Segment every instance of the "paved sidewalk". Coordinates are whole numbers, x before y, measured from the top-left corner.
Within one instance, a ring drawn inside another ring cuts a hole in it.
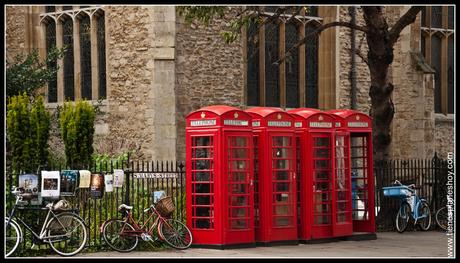
[[[316,244],[307,244],[249,248],[231,249],[220,250],[216,249],[191,248],[182,251],[170,249],[158,252],[138,251],[127,253],[112,252],[82,253],[74,257],[149,257],[153,258],[160,257],[176,258],[185,257],[212,257],[216,258],[227,257],[263,257],[268,258],[303,257],[329,257],[327,258],[367,257],[447,257],[448,253],[447,238],[446,234],[442,232],[432,231],[425,232],[419,231],[409,231],[402,234],[394,232],[389,232],[377,233],[377,240],[357,241],[344,241]]]

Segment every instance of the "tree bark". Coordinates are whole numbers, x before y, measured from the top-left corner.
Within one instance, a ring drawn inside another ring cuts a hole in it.
[[[393,47],[397,40],[401,31],[408,25],[414,22],[417,15],[423,7],[419,6],[411,7],[395,24],[390,31],[383,11],[383,7],[377,6],[363,6],[364,17],[368,31],[366,35],[369,50],[368,53],[368,64],[370,72],[371,81],[371,85],[369,93],[371,100],[371,110],[370,114],[373,119],[373,135],[374,159],[379,160],[384,160],[389,158],[389,153],[391,141],[391,125],[394,115],[394,106],[391,97],[394,87],[390,81],[388,75],[388,71],[389,67],[393,61]]]

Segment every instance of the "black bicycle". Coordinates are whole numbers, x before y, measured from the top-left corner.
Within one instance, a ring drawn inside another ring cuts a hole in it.
[[[20,188],[13,187],[12,194],[15,195],[16,200],[9,216],[5,218],[5,237],[6,241],[5,248],[5,253],[6,257],[12,255],[19,245],[20,242],[24,240],[24,235],[19,223],[31,231],[35,239],[41,242],[48,243],[55,252],[63,256],[71,256],[76,254],[83,249],[87,241],[87,229],[82,219],[75,213],[67,210],[69,206],[65,200],[61,200],[55,203],[49,203],[45,207],[37,209],[48,211],[42,225],[39,233],[37,233],[23,220],[15,215],[16,209],[26,201],[24,199],[28,197]]]

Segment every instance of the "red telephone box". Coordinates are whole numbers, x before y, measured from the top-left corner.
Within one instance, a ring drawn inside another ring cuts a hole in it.
[[[295,124],[301,147],[299,158],[300,196],[299,239],[303,241],[314,239],[337,237],[352,234],[351,207],[351,189],[349,177],[349,152],[346,144],[345,133],[336,138],[335,121],[333,115],[314,109],[300,108],[287,111],[295,117]]]
[[[295,141],[294,118],[289,114],[278,108],[258,107],[254,107],[245,111],[252,116],[252,126],[254,131],[255,173],[255,227],[256,241],[263,244],[276,243],[297,243],[296,200],[295,167],[295,157],[296,150]]]
[[[349,131],[350,139],[351,173],[352,195],[352,205],[353,211],[352,215],[353,221],[353,232],[366,232],[375,233],[374,177],[373,172],[372,126],[372,120],[367,114],[352,110],[331,110],[330,113],[339,117],[343,120],[343,130]]]
[[[229,245],[238,245],[251,246],[255,245],[253,214],[253,146],[251,122],[250,115],[234,107],[217,105],[202,108],[189,114],[186,119],[186,192],[187,226],[191,229],[194,245],[203,246],[214,246],[222,248]]]

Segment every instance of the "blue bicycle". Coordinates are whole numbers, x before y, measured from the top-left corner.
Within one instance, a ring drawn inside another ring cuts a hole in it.
[[[431,211],[429,206],[426,200],[422,199],[417,196],[416,188],[414,184],[408,186],[401,184],[397,179],[394,183],[395,186],[385,187],[382,188],[384,192],[384,196],[400,199],[400,207],[398,213],[396,217],[396,227],[398,232],[401,233],[405,231],[407,227],[410,217],[414,218],[414,227],[418,222],[418,224],[422,230],[426,231],[430,228],[431,222]]]

